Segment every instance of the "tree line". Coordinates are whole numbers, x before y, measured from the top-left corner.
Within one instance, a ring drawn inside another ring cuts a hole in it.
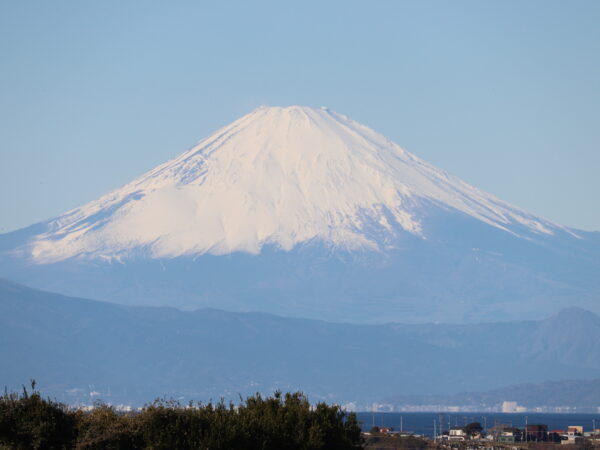
[[[92,410],[73,409],[62,403],[41,396],[33,381],[30,392],[25,387],[18,393],[5,391],[0,400],[0,449],[232,449],[257,450],[280,449],[361,449],[360,427],[355,414],[342,411],[339,406],[322,403],[312,406],[304,394],[275,392],[272,396],[264,397],[259,394],[248,397],[238,405],[223,402],[203,404],[199,403],[183,405],[174,400],[158,399],[135,412],[120,412],[110,405],[97,403]]]

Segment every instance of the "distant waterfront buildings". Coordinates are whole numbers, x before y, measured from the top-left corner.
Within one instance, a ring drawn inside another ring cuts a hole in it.
[[[516,401],[504,401],[502,404],[501,408],[501,412],[506,413],[512,413],[525,412],[526,408],[522,406],[518,405]]]
[[[503,401],[502,403],[486,404],[468,404],[458,405],[436,404],[403,404],[381,403],[370,403],[367,405],[361,405],[355,402],[344,405],[349,411],[397,412],[432,412],[449,413],[468,412],[473,413],[477,412],[486,413],[523,413],[527,412],[534,413],[600,413],[600,407],[586,408],[567,406],[551,406],[547,405],[531,406],[520,405],[515,401]]]

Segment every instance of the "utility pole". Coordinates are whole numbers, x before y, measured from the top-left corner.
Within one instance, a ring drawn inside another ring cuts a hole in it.
[[[401,414],[400,419],[400,431],[402,434],[403,430],[403,417]]]
[[[437,436],[436,429],[436,420],[434,417],[433,422],[434,431],[433,433],[434,441],[435,441]]]
[[[525,416],[525,441],[528,442],[528,416]]]

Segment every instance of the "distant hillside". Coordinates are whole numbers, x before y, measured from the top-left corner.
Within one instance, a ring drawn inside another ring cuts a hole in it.
[[[6,281],[0,281],[0,385],[17,388],[31,378],[37,379],[44,392],[70,402],[89,402],[99,397],[114,403],[137,403],[160,395],[199,400],[230,398],[257,392],[271,392],[276,389],[305,391],[313,399],[365,405],[394,393],[402,395],[429,394],[444,395],[493,389],[503,385],[573,378],[573,374],[585,378],[600,378],[600,348],[591,344],[600,342],[600,317],[579,309],[569,309],[545,320],[471,325],[422,324],[355,325],[287,318],[261,313],[234,313],[211,309],[184,312],[172,308],[132,307],[61,296],[31,289]]]
[[[541,405],[556,406],[572,406],[596,408],[600,407],[600,378],[589,380],[575,380],[553,381],[536,384],[525,384],[515,385],[490,391],[480,395],[480,400],[489,403],[495,401],[513,400],[527,407],[533,407]]]
[[[526,383],[508,386],[483,392],[469,392],[450,395],[402,395],[387,397],[383,402],[393,404],[396,408],[409,405],[432,405],[455,406],[484,409],[497,408],[505,401],[513,401],[530,410],[541,407],[554,408],[575,408],[580,411],[597,412],[600,407],[600,378],[588,380],[574,380],[552,381],[537,383]]]

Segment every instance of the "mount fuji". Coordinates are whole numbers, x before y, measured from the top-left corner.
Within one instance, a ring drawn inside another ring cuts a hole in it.
[[[167,305],[187,309],[213,307],[237,311],[259,311],[302,317],[351,322],[422,321],[464,322],[534,318],[574,305],[600,313],[600,233],[574,230],[540,218],[478,189],[416,157],[378,133],[332,110],[294,106],[259,108],[199,142],[196,146],[105,196],[48,221],[0,236],[0,275],[31,286],[75,296],[109,300],[132,305]]]

